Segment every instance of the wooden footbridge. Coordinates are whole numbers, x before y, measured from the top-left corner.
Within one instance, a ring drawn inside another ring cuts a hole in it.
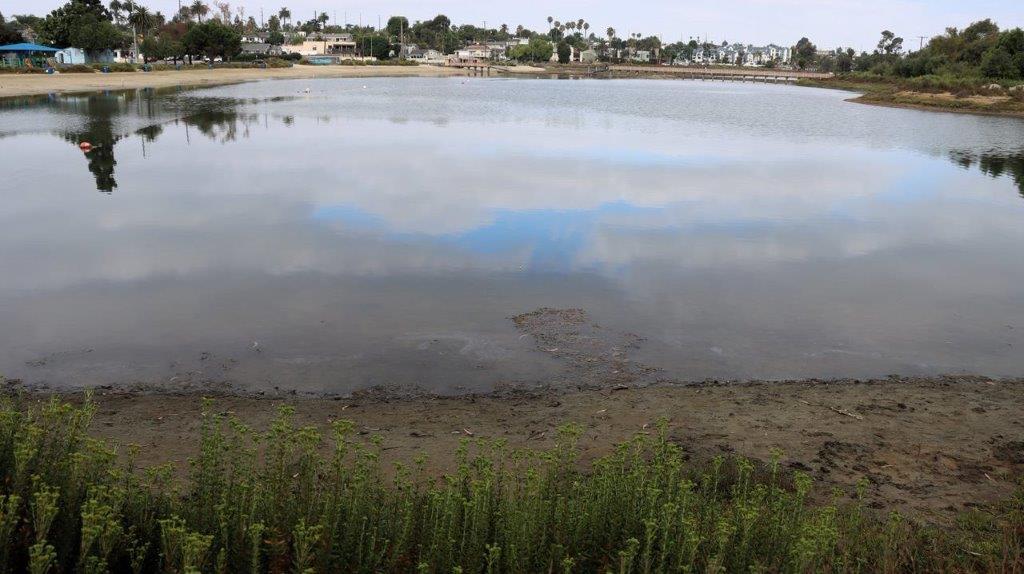
[[[444,66],[467,70],[473,75],[490,76],[494,67],[487,61],[455,60],[450,60]]]

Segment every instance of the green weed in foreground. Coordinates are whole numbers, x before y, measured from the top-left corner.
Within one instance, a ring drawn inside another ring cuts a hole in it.
[[[315,428],[295,428],[285,407],[266,433],[258,433],[234,419],[203,411],[200,450],[185,481],[173,480],[170,467],[140,470],[110,445],[87,437],[93,406],[74,407],[57,401],[21,404],[17,399],[0,401],[0,572],[238,572],[569,573],[903,571],[1024,571],[1024,489],[993,514],[973,514],[952,530],[920,526],[894,515],[886,519],[864,510],[855,496],[823,505],[809,502],[813,484],[804,474],[783,478],[778,465],[718,460],[703,470],[691,469],[681,451],[664,436],[639,436],[585,469],[575,459],[579,427],[564,427],[553,450],[512,452],[500,441],[466,441],[459,450],[457,470],[437,480],[425,475],[421,461],[385,474],[379,462],[380,439],[367,448],[351,440],[352,423],[334,424],[331,454],[323,456],[325,439]]]

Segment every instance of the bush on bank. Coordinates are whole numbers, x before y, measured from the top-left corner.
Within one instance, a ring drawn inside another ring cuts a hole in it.
[[[806,474],[784,475],[777,453],[769,464],[716,460],[705,469],[692,468],[661,426],[656,436],[638,436],[584,470],[575,458],[579,427],[562,427],[555,448],[543,451],[511,451],[500,441],[466,441],[458,452],[458,469],[439,479],[427,475],[420,460],[389,473],[380,467],[380,438],[367,447],[352,440],[353,424],[335,422],[329,453],[318,429],[295,427],[290,408],[283,408],[266,433],[257,432],[230,416],[216,415],[208,404],[201,416],[199,454],[190,462],[188,479],[176,480],[171,467],[135,468],[132,446],[126,454],[87,435],[94,405],[76,407],[54,400],[43,403],[15,398],[0,402],[0,572],[361,572],[472,573],[725,571],[729,572],[964,571],[1020,571],[1024,566],[1024,489],[991,514],[976,513],[950,529],[921,526],[895,515],[879,518],[854,498],[835,495],[830,503],[811,503],[813,486]]]

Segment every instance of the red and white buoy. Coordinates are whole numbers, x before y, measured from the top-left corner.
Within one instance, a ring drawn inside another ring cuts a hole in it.
[[[86,141],[84,141],[79,144],[80,149],[84,152],[87,152],[91,151],[92,147],[93,147],[91,143]]]

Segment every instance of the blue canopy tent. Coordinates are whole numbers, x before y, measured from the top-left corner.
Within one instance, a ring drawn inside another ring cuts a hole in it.
[[[0,46],[0,65],[7,67],[47,67],[46,58],[51,56],[60,50],[47,46],[30,43],[19,43]]]

